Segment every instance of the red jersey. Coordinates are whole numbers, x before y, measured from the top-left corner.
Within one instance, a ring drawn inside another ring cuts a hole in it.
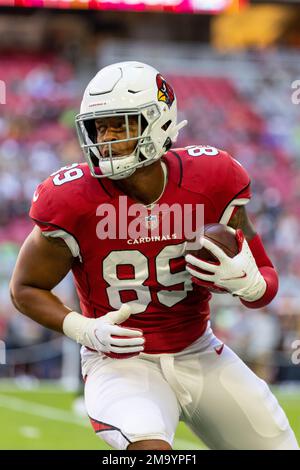
[[[199,338],[205,331],[209,317],[209,302],[211,295],[207,289],[194,285],[189,274],[185,269],[186,233],[180,226],[184,218],[195,220],[196,207],[204,207],[204,224],[223,222],[228,207],[245,203],[250,199],[250,179],[243,167],[226,152],[207,146],[194,146],[182,149],[168,151],[162,158],[167,170],[168,178],[165,189],[158,202],[162,210],[158,213],[152,208],[142,206],[143,210],[137,217],[136,201],[125,195],[112,180],[92,178],[87,164],[74,164],[59,170],[38,186],[33,199],[30,215],[43,232],[56,232],[60,230],[69,235],[78,249],[78,254],[72,269],[83,315],[94,318],[102,316],[108,312],[120,308],[122,303],[130,304],[134,313],[122,326],[142,329],[145,337],[145,352],[152,354],[178,352]],[[170,217],[172,207],[179,211],[181,223],[177,223],[175,217]],[[167,234],[162,227],[169,216],[169,230]]]

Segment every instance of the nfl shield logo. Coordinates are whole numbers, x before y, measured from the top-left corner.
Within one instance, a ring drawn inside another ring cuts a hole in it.
[[[149,215],[145,217],[145,224],[146,228],[151,229],[153,229],[157,227],[158,225],[158,219],[157,215]]]

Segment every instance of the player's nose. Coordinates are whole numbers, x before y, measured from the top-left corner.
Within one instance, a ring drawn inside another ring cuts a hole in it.
[[[102,145],[107,143],[108,144],[102,146],[101,152],[104,157],[108,157],[110,152],[109,151],[109,145],[108,143],[111,142],[117,141],[117,139],[115,135],[111,129],[109,128],[107,128],[101,140]]]
[[[115,141],[117,140],[115,132],[110,128],[108,127],[105,132],[103,136],[102,141],[105,142]]]

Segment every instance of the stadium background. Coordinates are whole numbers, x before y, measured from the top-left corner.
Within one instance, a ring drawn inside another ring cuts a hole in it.
[[[216,332],[263,378],[273,385],[299,439],[300,435],[300,367],[292,357],[296,343],[300,338],[300,227],[298,220],[300,213],[300,95],[297,91],[300,78],[300,2],[244,2],[220,0],[184,2],[197,13],[176,13],[176,1],[146,2],[149,12],[143,5],[123,2],[123,7],[141,11],[111,11],[118,3],[103,4],[104,11],[87,10],[87,2],[68,2],[69,9],[29,8],[34,2],[0,0],[0,14],[0,328],[0,337],[6,345],[6,363],[0,365],[0,418],[5,424],[0,436],[0,449],[47,449],[106,448],[93,434],[86,419],[80,416],[80,400],[75,400],[81,389],[77,345],[57,334],[43,328],[16,312],[9,299],[8,283],[20,245],[33,226],[27,216],[32,195],[37,184],[60,166],[82,160],[74,128],[74,117],[78,111],[81,94],[86,84],[97,69],[114,61],[139,60],[152,64],[168,77],[177,94],[180,115],[190,121],[180,138],[178,145],[207,144],[226,149],[246,167],[253,179],[253,200],[247,207],[280,274],[280,291],[275,301],[265,309],[250,311],[228,296],[214,296],[212,308],[212,319]],[[181,424],[174,444],[178,449],[202,448],[201,443]],[[68,305],[79,309],[70,276],[56,290]],[[46,0],[38,5],[59,7],[62,2]],[[226,12],[217,12],[217,7],[227,4]],[[4,349],[2,353],[0,362],[4,362]]]

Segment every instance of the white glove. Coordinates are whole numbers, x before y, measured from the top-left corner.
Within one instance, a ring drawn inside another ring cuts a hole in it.
[[[123,358],[129,357],[137,355],[144,350],[143,346],[145,341],[141,330],[135,329],[131,329],[117,326],[128,319],[132,312],[128,304],[123,304],[120,309],[116,311],[112,311],[101,317],[96,319],[86,317],[76,312],[71,312],[66,315],[63,324],[63,330],[64,334],[79,343],[98,352],[102,352],[110,357]]]
[[[243,233],[240,229],[237,230],[231,229],[235,233],[239,248],[239,253],[232,258],[226,255],[223,250],[216,245],[211,241],[203,237],[201,241],[204,248],[208,249],[218,260],[218,264],[211,263],[200,259],[190,254],[186,255],[185,259],[187,263],[186,269],[193,277],[193,281],[198,285],[209,288],[214,288],[218,291],[222,292],[226,291],[245,300],[250,302],[258,300],[264,295],[266,288],[266,283],[257,266],[255,260]],[[197,270],[197,268],[209,272],[204,273]]]

